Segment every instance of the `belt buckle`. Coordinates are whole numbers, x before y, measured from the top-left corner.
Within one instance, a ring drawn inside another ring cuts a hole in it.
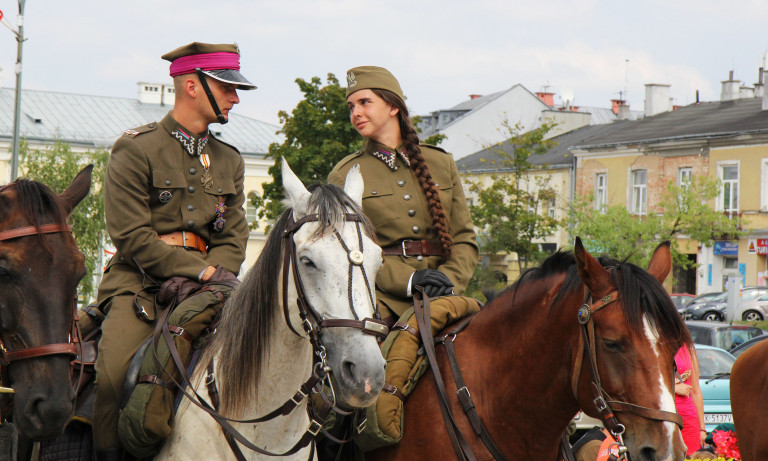
[[[182,240],[181,245],[183,247],[187,247],[187,243],[186,242],[187,240],[186,231],[181,231],[182,236]]]
[[[408,255],[406,251],[406,246],[405,248],[406,243],[409,243],[415,241],[411,239],[405,239],[401,241],[402,252],[402,256],[408,258],[413,257],[415,256]]]

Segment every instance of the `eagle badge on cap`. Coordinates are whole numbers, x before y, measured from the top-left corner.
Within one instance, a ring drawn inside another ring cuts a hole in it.
[[[355,87],[357,84],[356,78],[353,72],[349,72],[347,75],[347,79],[348,87],[351,88]]]

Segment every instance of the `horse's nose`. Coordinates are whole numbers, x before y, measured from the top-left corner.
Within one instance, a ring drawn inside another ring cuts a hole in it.
[[[73,401],[64,399],[53,399],[43,394],[36,394],[29,397],[28,401],[24,409],[31,427],[27,428],[28,435],[33,434],[37,438],[46,438],[59,435],[71,417],[73,410]]]
[[[639,451],[639,461],[681,461],[685,459],[685,450],[675,455],[670,454],[669,456],[662,458],[658,453],[655,448],[648,446],[644,446]]]

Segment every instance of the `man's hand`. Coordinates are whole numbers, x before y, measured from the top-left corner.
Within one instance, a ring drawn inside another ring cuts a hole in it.
[[[431,298],[444,295],[453,294],[453,289],[454,285],[450,280],[447,275],[438,270],[430,269],[425,269],[414,272],[412,279],[412,293],[414,293],[416,285],[424,287],[426,295]]]
[[[166,306],[172,303],[175,299],[176,303],[180,303],[187,298],[201,287],[200,284],[188,278],[179,276],[175,276],[165,281],[161,286],[157,296],[157,300],[161,305]]]

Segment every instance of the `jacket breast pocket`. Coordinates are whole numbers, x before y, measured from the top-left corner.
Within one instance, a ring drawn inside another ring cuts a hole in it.
[[[219,202],[219,196],[225,204],[232,196],[236,195],[236,190],[234,182],[231,178],[214,177],[210,187],[203,187],[205,204],[201,204],[205,213],[205,220],[210,221],[214,220],[216,207]]]
[[[169,169],[152,169],[152,189],[150,192],[149,204],[152,212],[169,216],[178,216],[180,212],[184,191],[187,186],[184,175],[181,171]]]
[[[398,203],[394,195],[390,184],[384,183],[380,183],[373,186],[367,187],[363,194],[363,198],[362,203],[364,211],[375,227],[387,222],[399,219],[400,215],[404,213],[401,209],[402,205]]]
[[[442,206],[447,216],[451,215],[451,207],[453,195],[453,185],[449,175],[440,174],[443,172],[438,172],[437,174],[433,174],[433,180],[435,181],[438,191]]]

